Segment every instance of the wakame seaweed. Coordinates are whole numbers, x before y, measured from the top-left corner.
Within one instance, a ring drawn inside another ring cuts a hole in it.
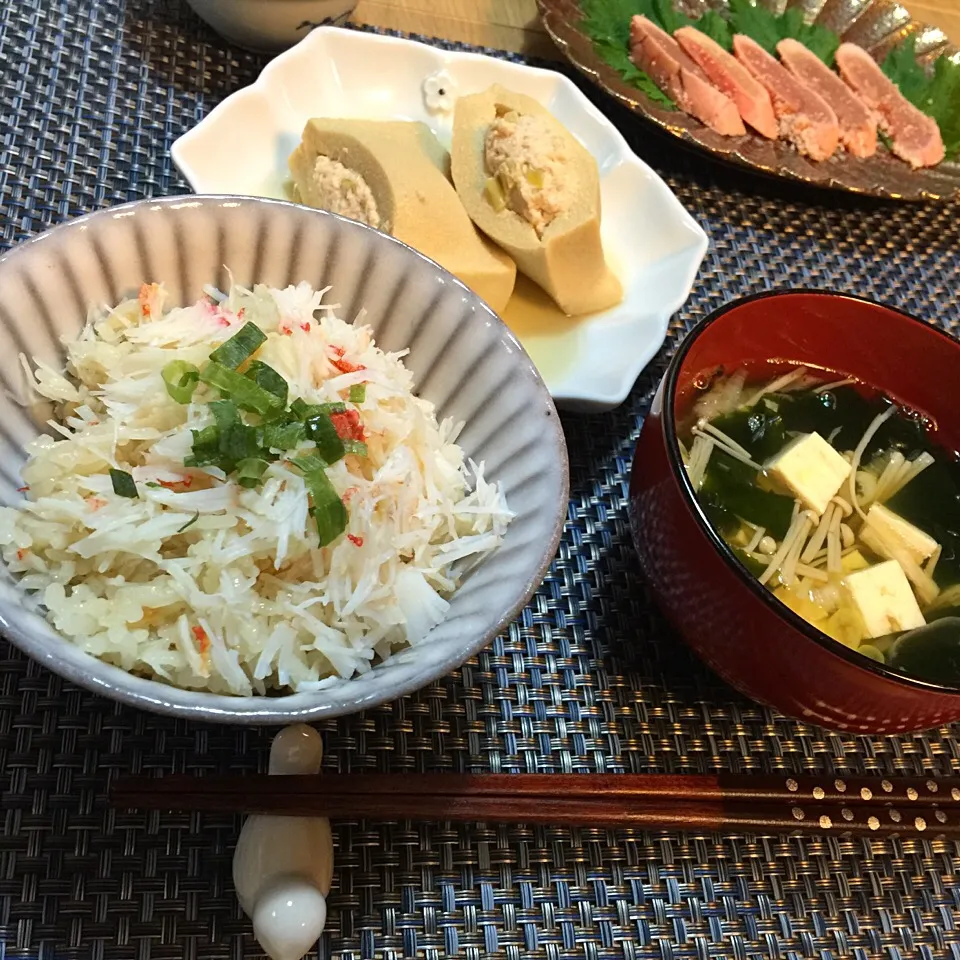
[[[749,410],[741,410],[715,418],[711,423],[747,450],[754,462],[761,463],[781,450],[789,441],[783,419],[779,412],[762,402]]]
[[[953,616],[936,619],[924,626],[903,634],[892,645],[887,662],[892,668],[910,676],[937,683],[960,684],[960,619]]]
[[[872,421],[887,407],[888,401],[878,396],[870,400],[852,386],[843,386],[820,392],[808,391],[771,395],[785,431],[792,434],[817,432],[840,452],[854,451]],[[884,423],[870,442],[863,455],[863,462],[867,462],[882,451],[899,450],[909,459],[922,451],[935,451],[926,436],[922,421],[896,414]]]
[[[786,534],[792,519],[794,504],[793,498],[759,488],[756,484],[757,472],[748,465],[718,449],[713,452],[706,470],[700,490],[700,498],[707,508],[711,522],[715,522],[714,516],[723,518],[718,526],[724,533],[737,528],[735,517],[763,527],[770,535],[780,539]]]

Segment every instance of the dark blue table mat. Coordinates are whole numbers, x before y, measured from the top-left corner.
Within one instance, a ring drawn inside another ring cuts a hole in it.
[[[958,775],[960,762],[954,727],[915,736],[866,739],[789,721],[736,695],[690,655],[661,619],[642,584],[629,540],[624,507],[629,459],[651,392],[678,340],[699,317],[734,296],[787,284],[820,287],[877,297],[954,330],[959,320],[958,206],[901,206],[821,192],[745,175],[687,150],[599,98],[640,155],[657,169],[710,234],[711,248],[691,299],[671,325],[670,338],[621,409],[605,416],[564,418],[573,469],[569,520],[558,559],[534,600],[505,636],[449,678],[394,704],[324,725],[329,770],[676,771],[770,771]],[[881,841],[347,822],[336,824],[337,868],[321,955],[349,958],[441,957],[654,958],[960,958],[958,846],[936,840]],[[231,817],[116,814],[103,805],[103,788],[112,772],[257,770],[264,767],[270,732],[197,725],[136,713],[65,684],[0,642],[0,958],[238,958],[260,956],[233,894],[229,864],[240,823]],[[0,249],[74,214],[139,197],[187,192],[169,159],[169,144],[226,96],[253,81],[266,61],[225,44],[175,0],[5,0],[0,9]]]

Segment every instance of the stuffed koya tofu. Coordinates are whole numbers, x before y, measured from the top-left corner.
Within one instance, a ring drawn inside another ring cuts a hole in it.
[[[610,308],[622,300],[622,286],[605,262],[600,235],[600,184],[596,160],[544,107],[531,98],[495,85],[482,93],[459,98],[455,107],[452,150],[453,181],[464,207],[477,226],[512,257],[518,269],[542,287],[567,315],[580,315]]]
[[[359,221],[391,235],[439,263],[477,293],[498,313],[505,308],[515,284],[516,266],[509,256],[477,231],[463,207],[449,179],[450,156],[425,124],[419,122],[340,119],[311,119],[305,127],[301,143],[288,160],[298,197],[306,205],[328,210]]]

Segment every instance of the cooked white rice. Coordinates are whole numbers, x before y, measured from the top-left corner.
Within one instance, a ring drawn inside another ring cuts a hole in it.
[[[0,542],[4,559],[27,591],[35,591],[57,631],[89,653],[123,668],[183,687],[242,695],[309,690],[368,670],[397,647],[420,643],[444,616],[463,569],[499,545],[511,516],[499,486],[485,481],[481,467],[466,463],[452,421],[437,422],[432,404],[414,395],[411,375],[398,355],[380,351],[366,326],[343,322],[306,283],[283,290],[264,287],[211,294],[193,306],[166,310],[163,286],[145,286],[139,297],[92,317],[77,340],[69,342],[66,375],[38,365],[34,390],[57,403],[61,414],[51,425],[62,438],[40,436],[30,444],[23,476],[25,499],[19,508],[0,508]],[[214,423],[206,402],[219,396],[203,384],[185,406],[170,398],[160,372],[173,359],[202,367],[212,350],[249,320],[268,336],[255,356],[283,375],[295,396],[310,404],[345,400],[352,385],[366,383],[366,397],[358,406],[369,456],[347,455],[326,472],[348,509],[347,531],[327,547],[320,548],[302,473],[283,460],[271,463],[259,488],[246,490],[215,467],[184,468],[196,430]],[[132,473],[140,495],[136,500],[114,494],[109,469]]]

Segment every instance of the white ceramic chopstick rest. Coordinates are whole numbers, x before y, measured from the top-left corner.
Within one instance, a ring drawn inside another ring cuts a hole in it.
[[[332,836],[328,819],[251,815],[244,823],[236,848],[233,864],[234,885],[242,908],[252,921],[256,938],[267,955],[274,960],[300,960],[314,945],[323,931],[326,918],[326,897],[331,885],[333,866]],[[270,752],[269,773],[273,775],[319,774],[322,756],[322,740],[318,732],[306,725],[298,724],[283,729],[274,739]]]

